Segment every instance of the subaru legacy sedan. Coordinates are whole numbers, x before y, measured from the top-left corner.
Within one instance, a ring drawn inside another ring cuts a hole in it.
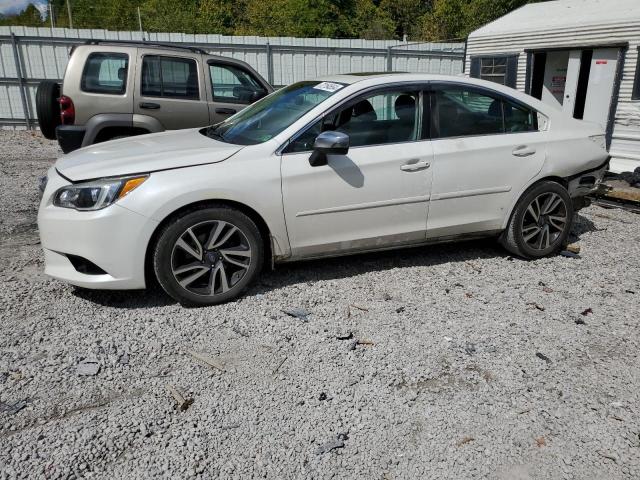
[[[280,89],[220,123],[204,128],[166,132],[112,141],[83,148],[59,159],[40,186],[43,190],[38,222],[48,275],[80,287],[99,289],[142,289],[156,280],[176,301],[189,306],[217,304],[237,297],[259,274],[262,268],[276,263],[488,236],[496,237],[509,252],[529,260],[553,254],[565,245],[575,211],[585,205],[584,196],[599,184],[609,163],[602,127],[564,117],[562,113],[516,90],[480,80],[420,74],[353,74],[300,82]]]

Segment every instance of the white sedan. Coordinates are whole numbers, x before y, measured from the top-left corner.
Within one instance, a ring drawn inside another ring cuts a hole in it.
[[[599,184],[609,162],[601,127],[572,119],[528,96],[494,83],[458,77],[410,74],[354,74],[296,83],[273,93],[225,121],[211,127],[146,135],[94,145],[64,156],[49,170],[39,211],[38,222],[48,275],[81,287],[101,289],[141,289],[156,279],[167,293],[184,305],[210,305],[234,299],[255,279],[266,264],[495,235],[509,252],[530,259],[554,254],[566,243],[575,210],[585,205],[584,196]]]

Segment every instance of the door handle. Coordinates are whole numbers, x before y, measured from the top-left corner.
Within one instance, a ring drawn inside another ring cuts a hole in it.
[[[408,163],[401,166],[400,167],[401,170],[410,172],[425,169],[430,167],[430,163],[426,161],[420,161],[418,162],[412,163]]]
[[[524,157],[532,155],[536,153],[535,149],[526,145],[522,145],[517,147],[512,151],[513,156]]]
[[[142,102],[138,104],[141,109],[160,109],[160,105],[156,103],[146,102]]]
[[[227,108],[216,108],[215,111],[215,113],[220,114],[235,114],[236,112],[236,110],[235,109]]]

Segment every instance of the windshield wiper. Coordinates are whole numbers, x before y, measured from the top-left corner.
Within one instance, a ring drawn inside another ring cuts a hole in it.
[[[221,134],[217,132],[217,126],[209,126],[206,131],[206,135],[210,138],[222,141],[225,141],[223,136]]]

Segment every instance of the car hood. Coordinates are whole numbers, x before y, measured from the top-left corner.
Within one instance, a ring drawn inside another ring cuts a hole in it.
[[[199,129],[189,129],[138,136],[96,144],[75,151],[59,159],[56,163],[56,170],[71,181],[76,181],[149,172],[220,162],[228,158],[243,148],[243,146],[224,143],[212,139],[200,133]]]

